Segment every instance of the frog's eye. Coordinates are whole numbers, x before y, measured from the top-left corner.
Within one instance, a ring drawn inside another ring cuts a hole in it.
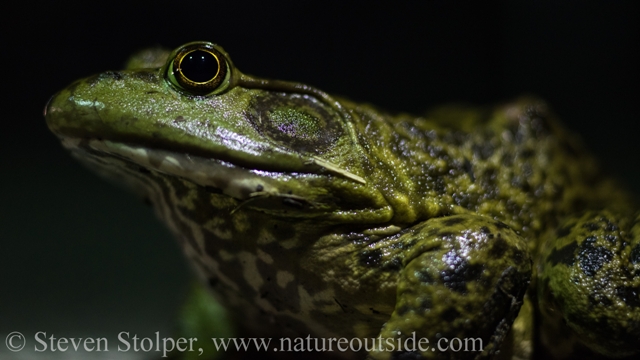
[[[221,93],[229,86],[231,71],[231,67],[225,55],[209,43],[200,42],[187,44],[176,51],[174,56],[170,58],[166,68],[166,77],[173,86],[180,90],[189,94],[205,96]]]

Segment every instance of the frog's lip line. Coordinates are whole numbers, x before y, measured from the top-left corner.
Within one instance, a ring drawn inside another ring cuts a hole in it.
[[[138,149],[138,151],[146,150],[159,156],[145,158],[152,160],[151,164],[146,163],[133,159],[132,161],[137,162],[144,166],[154,167],[156,163],[160,163],[167,158],[179,159],[187,159],[175,165],[194,163],[195,162],[206,163],[207,168],[211,166],[211,162],[215,161],[224,165],[250,171],[269,173],[288,174],[292,173],[324,176],[331,174],[364,185],[368,184],[365,179],[331,162],[316,156],[312,155],[305,157],[301,156],[295,160],[298,165],[288,163],[284,166],[270,167],[263,168],[260,164],[256,164],[258,168],[246,168],[242,163],[238,164],[232,159],[229,161],[220,159],[215,156],[202,156],[197,152],[194,154],[177,152],[169,149],[164,149],[153,146],[144,146],[132,145],[129,142],[108,140],[102,138],[78,136],[77,134],[70,134],[52,128],[52,131],[57,134],[64,146],[68,148],[81,148],[83,144],[110,144],[114,146],[118,145],[132,149]],[[109,154],[113,152],[111,148],[98,145],[92,149]],[[120,156],[129,157],[126,152]],[[190,177],[185,175],[180,175],[183,177]],[[184,169],[181,173],[185,173]]]
[[[70,150],[82,150],[86,148],[112,156],[130,161],[142,167],[170,175],[185,178],[199,185],[220,189],[225,194],[240,200],[245,200],[258,190],[267,193],[281,193],[276,187],[268,183],[259,175],[250,170],[220,160],[204,158],[165,150],[149,148],[122,143],[96,139],[84,140],[76,138],[63,137],[61,140],[64,147]]]

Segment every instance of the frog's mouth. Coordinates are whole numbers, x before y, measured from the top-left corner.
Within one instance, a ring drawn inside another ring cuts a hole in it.
[[[105,140],[75,138],[71,137],[62,137],[61,140],[64,147],[71,151],[74,156],[85,162],[89,159],[94,158],[104,159],[109,158],[117,159],[134,164],[141,169],[155,171],[163,174],[188,180],[202,187],[215,189],[238,200],[246,200],[256,196],[260,193],[271,194],[278,194],[282,193],[278,187],[265,181],[265,175],[272,178],[278,177],[284,180],[291,175],[280,173],[272,173],[261,170],[252,170],[237,166],[225,161],[158,149]],[[101,162],[100,166],[107,165]],[[306,176],[315,176],[311,173]]]
[[[222,194],[238,201],[234,211],[244,206],[260,211],[289,218],[324,216],[326,220],[333,219],[342,222],[348,221],[361,222],[365,218],[367,222],[378,223],[388,221],[392,212],[385,200],[376,189],[366,186],[345,186],[345,182],[353,182],[355,179],[343,179],[336,181],[336,176],[331,174],[275,172],[241,167],[222,160],[208,158],[177,152],[99,139],[85,139],[74,137],[60,136],[62,144],[79,160],[102,176],[124,184],[146,196],[149,189],[144,184],[150,179],[160,179],[155,175],[186,180],[202,188],[210,193]]]

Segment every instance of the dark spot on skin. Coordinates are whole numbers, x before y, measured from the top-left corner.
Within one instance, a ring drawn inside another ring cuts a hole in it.
[[[630,256],[630,261],[632,264],[636,264],[640,263],[640,244],[637,244],[632,250]]]
[[[410,307],[406,305],[401,305],[396,311],[398,315],[402,316],[406,314],[410,309]],[[373,312],[373,308],[370,308],[374,314],[377,312]]]
[[[212,232],[208,230],[204,230],[202,233],[204,237],[204,244],[206,253],[213,258],[218,254],[220,244],[224,241]]]
[[[454,194],[453,195],[453,199],[456,204],[467,209],[471,210],[477,199],[473,199],[470,193],[456,193]]]
[[[562,238],[570,234],[572,226],[566,226],[561,228],[560,227],[557,231],[556,229],[556,235],[558,238]]]
[[[220,281],[216,278],[211,277],[211,278],[208,279],[208,284],[210,288],[215,288],[219,282]]]
[[[600,228],[598,224],[596,223],[584,223],[582,227],[589,230],[590,231],[596,231]]]
[[[374,250],[369,250],[363,251],[360,255],[360,264],[364,266],[369,266],[373,267],[379,265],[382,258],[382,251],[379,249],[372,249]]]
[[[472,147],[473,152],[475,156],[482,160],[486,160],[492,156],[494,152],[495,148],[492,143],[487,141],[480,144],[474,144]]]
[[[529,259],[529,257],[525,251],[515,248],[514,250],[513,248],[512,254],[511,256],[515,263],[519,264],[528,259]]]
[[[578,248],[578,244],[575,241],[559,249],[553,249],[546,260],[553,265],[557,265],[559,263],[565,264],[569,266],[573,265],[575,261],[575,253]]]
[[[481,174],[479,178],[479,182],[483,189],[489,194],[495,192],[497,175],[496,174],[496,169],[492,168],[486,168]]]
[[[460,317],[460,314],[456,309],[452,308],[448,308],[448,309],[444,311],[441,315],[441,319],[448,322],[452,322]]]
[[[443,178],[441,177],[437,177],[434,184],[434,190],[440,195],[442,195],[446,193],[446,186]]]
[[[523,192],[527,193],[531,193],[532,191],[531,185],[527,182],[523,182],[520,184],[520,188],[524,191]]]
[[[382,271],[393,272],[394,272],[398,271],[402,269],[402,260],[397,256],[395,257],[389,261],[385,262],[383,266],[382,267]]]
[[[263,292],[260,296],[260,298],[262,298],[263,299],[267,297],[269,293],[269,291],[267,291]]]
[[[493,224],[496,224],[494,225],[501,229],[507,229],[510,227],[502,222],[498,221],[497,221]]]
[[[514,154],[512,153],[505,153],[502,158],[502,165],[506,168],[510,168],[513,166],[514,160]]]
[[[464,222],[465,221],[464,218],[460,217],[455,217],[451,218],[443,220],[443,225],[448,226],[453,226]]]
[[[254,191],[259,192],[263,191],[264,188],[263,185],[260,184],[256,186],[256,190]]]
[[[605,227],[605,231],[609,232],[613,232],[619,230],[618,226],[610,222],[609,221]]]
[[[584,244],[580,246],[578,256],[580,263],[580,267],[585,274],[592,277],[599,271],[602,266],[613,258],[612,252],[604,247],[600,246],[592,246],[593,242],[586,241],[590,239],[587,238]]]
[[[524,159],[527,159],[532,157],[535,153],[535,151],[531,149],[525,149],[520,152],[520,157]]]
[[[614,244],[617,242],[618,238],[617,236],[608,234],[609,235],[605,235],[605,240],[606,240],[611,243]]]
[[[617,296],[621,299],[628,305],[632,307],[640,307],[640,289],[636,287],[622,286],[616,288],[616,292]]]
[[[496,259],[501,258],[502,258],[509,247],[507,242],[506,242],[501,236],[497,238],[491,243],[491,247],[489,250],[489,255]]]
[[[273,218],[273,222],[280,225],[278,231],[274,231],[273,234],[276,238],[282,241],[296,237],[298,233],[295,227],[291,226],[289,222],[285,222],[274,219]],[[284,251],[281,246],[276,249],[272,250],[277,252],[281,251]]]
[[[171,186],[173,187],[176,197],[180,199],[185,198],[186,198],[190,191],[190,189],[181,181],[177,179],[171,182]]]
[[[424,283],[429,284],[433,283],[434,279],[428,271],[423,269],[415,272],[414,275],[418,280]]]
[[[447,155],[443,148],[439,146],[430,145],[426,147],[426,150],[432,158],[444,160],[448,159]]]
[[[270,279],[272,278],[268,277],[266,278],[267,282],[270,282],[272,280]]]
[[[422,311],[426,311],[432,308],[433,306],[433,302],[432,304],[431,298],[423,298],[420,304],[420,308]]]
[[[143,202],[146,205],[152,207],[150,206],[154,206],[153,205],[151,201],[148,197],[144,197]]]
[[[595,236],[590,236],[584,239],[583,246],[592,246],[596,243],[597,239]]]

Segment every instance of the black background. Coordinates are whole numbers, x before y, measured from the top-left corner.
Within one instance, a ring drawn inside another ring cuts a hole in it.
[[[589,147],[602,159],[606,169],[625,180],[633,189],[640,190],[639,74],[640,18],[635,1],[608,1],[464,2],[429,1],[380,5],[370,3],[226,1],[154,3],[147,5],[85,2],[81,5],[12,5],[2,10],[2,80],[0,151],[0,335],[21,330],[29,339],[36,330],[59,336],[112,336],[123,330],[150,335],[157,330],[170,332],[172,319],[187,287],[189,271],[170,235],[154,217],[152,211],[129,194],[94,176],[71,159],[47,129],[41,112],[49,96],[74,80],[101,71],[119,69],[130,54],[144,46],[159,45],[174,47],[192,40],[210,40],[223,46],[243,73],[308,83],[327,91],[392,110],[418,113],[443,102],[497,103],[524,94],[535,94],[547,100],[570,128],[582,134]]]

